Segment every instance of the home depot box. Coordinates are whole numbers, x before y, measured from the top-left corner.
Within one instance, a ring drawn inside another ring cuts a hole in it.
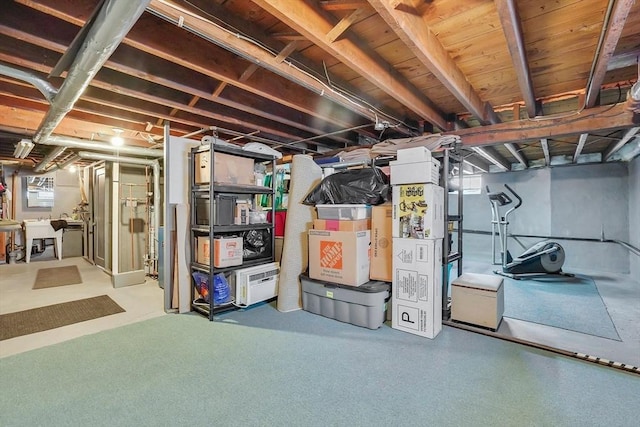
[[[353,220],[331,220],[315,219],[313,222],[313,228],[317,230],[340,231],[363,231],[371,229],[371,219]]]
[[[440,162],[434,158],[428,161],[412,161],[408,162],[400,161],[393,161],[389,162],[390,168],[390,181],[391,185],[409,184],[418,183],[428,183],[439,184],[440,172]]]
[[[370,253],[369,249],[370,243],[370,230],[354,232],[318,230],[309,230],[309,276],[313,279],[354,286],[359,286],[369,280]]]
[[[242,237],[229,236],[231,237],[220,237],[214,239],[214,267],[225,267],[241,265],[243,260],[243,241]],[[196,262],[209,266],[210,250],[210,244],[209,237],[203,236],[197,237],[197,251]]]
[[[441,266],[442,248],[442,239],[430,239],[426,240],[394,238],[393,243],[392,319],[392,328],[429,338],[435,338],[442,328],[442,270]]]
[[[369,276],[371,280],[379,280],[391,283],[392,278],[392,204],[375,205],[372,209],[371,228],[371,259]]]
[[[228,154],[220,152],[215,152],[214,157],[214,182],[233,184],[249,185],[253,185],[255,181],[254,176],[254,160],[250,158]],[[195,184],[208,184],[210,179],[210,151],[203,151],[195,154],[194,159],[194,175]]]
[[[444,237],[444,189],[434,184],[405,184],[392,187],[393,215],[393,225],[392,232],[393,237],[424,239],[436,239]]]

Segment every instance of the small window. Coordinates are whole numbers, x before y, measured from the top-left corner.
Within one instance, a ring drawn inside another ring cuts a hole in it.
[[[481,186],[482,184],[481,175],[463,175],[462,178],[463,190],[463,194],[481,194]],[[450,178],[449,181],[450,194],[457,194],[459,177],[457,175]]]

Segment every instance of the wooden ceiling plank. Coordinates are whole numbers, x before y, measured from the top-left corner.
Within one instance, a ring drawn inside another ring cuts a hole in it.
[[[269,70],[292,80],[301,86],[346,108],[374,122],[376,117],[366,106],[351,102],[329,88],[308,74],[303,72],[297,68],[289,66],[287,62],[278,62],[274,55],[258,46],[235,35],[230,33],[211,23],[193,15],[186,10],[162,0],[152,0],[148,8],[161,15],[177,21],[182,18],[186,24],[220,44],[235,52],[241,52],[245,58],[261,65]],[[310,114],[318,114],[307,107],[306,112]],[[272,93],[273,100],[281,98]],[[227,81],[232,85],[235,81]]]
[[[490,148],[492,147],[472,147],[472,150],[489,161],[490,162],[505,171],[511,171],[511,166],[505,159],[498,155],[499,154]]]
[[[368,0],[373,7],[404,43],[455,97],[473,114],[484,124],[499,123],[500,119],[489,104],[484,102],[473,88],[466,77],[451,58],[448,53],[432,31],[428,27],[425,21],[422,17],[406,11],[406,7],[414,7],[403,0]]]
[[[606,27],[604,39],[599,50],[596,52],[595,65],[591,78],[586,89],[586,108],[591,108],[595,106],[600,93],[601,86],[604,81],[607,70],[608,64],[613,55],[623,30],[627,17],[636,0],[616,0],[609,21],[605,23]]]
[[[367,6],[368,6],[367,0],[321,0],[320,5],[323,9],[328,10],[334,11],[341,10],[353,10]]]
[[[447,129],[447,123],[442,113],[438,111],[405,79],[396,72],[373,51],[365,52],[361,46],[349,37],[345,37],[332,43],[326,37],[333,26],[327,19],[323,11],[305,2],[295,2],[287,0],[254,0],[254,2],[292,28],[305,36],[327,52],[335,57],[381,88],[388,94],[409,108],[441,129]]]
[[[577,161],[584,147],[587,140],[589,134],[588,133],[584,133],[580,135],[576,149],[574,153],[572,161],[573,163],[577,163]]]
[[[528,115],[532,118],[537,115],[536,106],[536,100],[531,73],[529,68],[525,43],[520,20],[515,0],[495,0],[495,2],[507,43],[522,95],[526,106]]]

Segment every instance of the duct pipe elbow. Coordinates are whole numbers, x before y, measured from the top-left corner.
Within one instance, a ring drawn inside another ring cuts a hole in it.
[[[638,114],[640,113],[640,80],[632,86],[627,95],[627,109],[631,110],[633,113]]]

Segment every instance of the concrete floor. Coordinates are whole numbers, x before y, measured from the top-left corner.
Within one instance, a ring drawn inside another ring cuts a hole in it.
[[[0,342],[0,357],[4,357],[101,331],[164,315],[164,290],[159,287],[156,280],[148,278],[145,283],[116,289],[112,286],[110,276],[101,269],[93,265],[81,257],[65,258],[58,260],[46,253],[33,258],[29,264],[22,262],[14,264],[0,264],[0,314],[13,312],[102,295],[107,295],[123,308],[125,312],[46,331],[5,340]],[[38,269],[64,266],[77,265],[84,283],[43,289],[32,289]]]

